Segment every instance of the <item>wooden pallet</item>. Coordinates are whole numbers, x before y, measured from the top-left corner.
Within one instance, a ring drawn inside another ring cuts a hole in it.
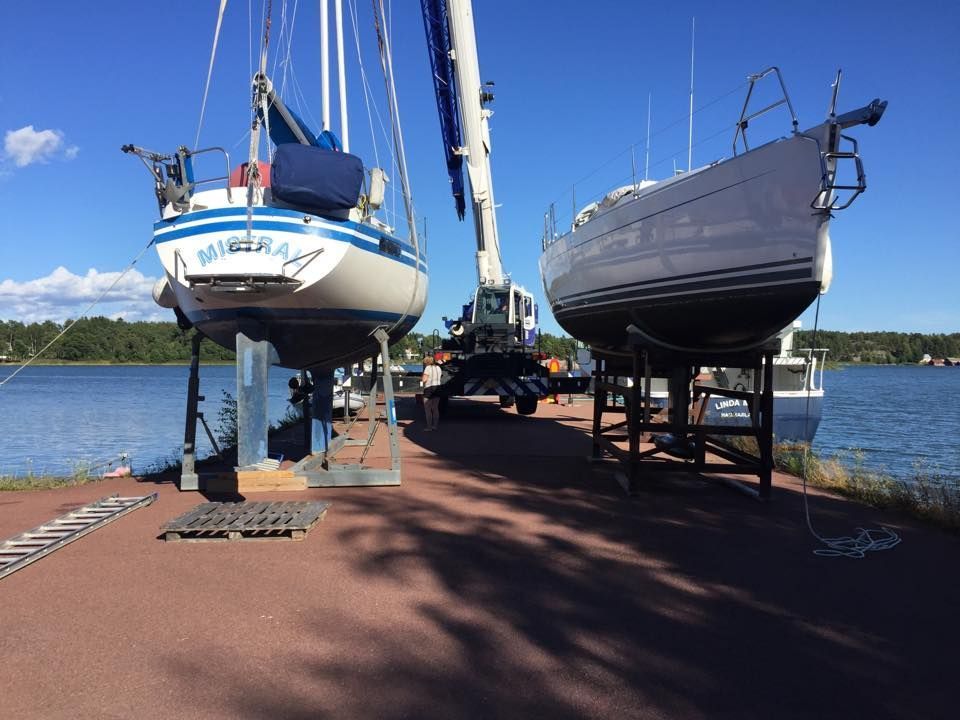
[[[250,540],[281,539],[302,540],[308,531],[324,517],[331,503],[320,501],[301,501],[297,502],[260,502],[204,503],[165,524],[161,529],[165,540],[178,541]]]

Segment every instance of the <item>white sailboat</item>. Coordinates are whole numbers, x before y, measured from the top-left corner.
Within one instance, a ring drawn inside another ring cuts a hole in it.
[[[558,234],[552,211],[548,213],[540,265],[545,291],[557,321],[570,335],[599,349],[624,348],[629,332],[645,336],[652,345],[678,350],[730,350],[757,348],[794,320],[831,283],[832,265],[829,225],[834,213],[847,207],[867,187],[856,141],[841,132],[852,126],[877,124],[887,104],[878,99],[863,108],[837,116],[834,110],[841,77],[838,73],[827,121],[802,133],[777,67],[750,77],[750,89],[734,136],[734,156],[659,182],[645,181],[622,187],[580,211],[568,231]],[[750,120],[782,104],[790,108],[792,135],[750,150],[745,131]],[[755,82],[774,75],[780,80],[782,99],[751,115],[747,110]],[[842,163],[852,163],[858,179],[845,185],[837,177]]]
[[[163,154],[128,145],[122,149],[139,155],[153,175],[162,217],[154,225],[154,240],[166,274],[153,291],[157,303],[174,310],[182,326],[193,326],[219,344],[232,349],[241,334],[253,342],[267,341],[272,348],[271,363],[287,368],[329,370],[375,355],[380,348],[372,333],[381,327],[393,342],[407,333],[419,319],[426,302],[428,281],[426,259],[416,231],[400,128],[386,22],[376,22],[390,108],[396,171],[400,176],[408,234],[404,238],[377,215],[384,202],[387,173],[382,168],[368,168],[358,156],[349,153],[341,1],[335,0],[339,91],[342,142],[329,128],[329,89],[327,0],[321,0],[324,128],[317,135],[282,101],[266,73],[266,49],[253,82],[253,125],[249,156],[241,167],[231,170],[228,154],[221,146]],[[198,176],[197,158],[221,154],[226,172],[211,178]],[[268,162],[261,160],[260,130],[269,131]],[[250,117],[237,117],[237,129],[250,125]]]

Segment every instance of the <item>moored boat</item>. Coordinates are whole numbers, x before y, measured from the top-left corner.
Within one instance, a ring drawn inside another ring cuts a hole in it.
[[[827,348],[794,348],[794,333],[802,327],[800,321],[795,321],[777,335],[782,348],[773,358],[773,432],[776,442],[812,442],[821,421],[824,396],[823,375]],[[746,400],[711,394],[706,401],[704,422],[720,425],[751,425],[750,407]],[[751,392],[756,389],[753,369],[736,367],[701,367],[697,382],[699,386]],[[667,378],[651,379],[650,403],[652,407],[667,408],[669,396]],[[583,372],[593,374],[593,360],[588,349],[578,351],[578,364]],[[633,380],[625,377],[622,381],[625,389],[633,386]]]
[[[800,328],[800,322],[796,321],[777,335],[781,341],[781,351],[773,357],[773,431],[776,442],[812,442],[820,424],[824,397],[823,374],[827,350],[823,348],[794,349],[794,332]],[[751,423],[749,408],[745,400],[710,395],[706,410],[706,421],[717,424],[746,425]],[[748,368],[719,367],[702,369],[709,378],[699,384],[744,391],[755,390],[754,370]]]

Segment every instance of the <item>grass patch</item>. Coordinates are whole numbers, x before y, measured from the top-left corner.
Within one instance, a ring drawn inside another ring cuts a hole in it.
[[[854,451],[852,463],[846,463],[839,457],[824,459],[811,450],[808,445],[780,443],[774,446],[774,461],[779,470],[806,480],[809,484],[880,508],[897,510],[955,532],[960,532],[960,485],[926,469],[922,464],[915,465],[913,478],[899,479],[884,474],[866,470],[863,466],[863,453]]]
[[[85,466],[77,464],[71,474],[66,476],[56,476],[39,473],[29,472],[23,475],[6,475],[0,474],[0,491],[10,491],[39,490],[84,485],[100,481],[100,477],[92,472]]]

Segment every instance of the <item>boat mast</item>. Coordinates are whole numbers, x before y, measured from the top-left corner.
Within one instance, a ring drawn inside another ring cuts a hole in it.
[[[339,93],[341,144],[344,152],[349,152],[349,138],[345,67],[344,56],[343,26],[342,17],[342,0],[334,0],[335,16]]]
[[[488,119],[492,113],[483,104],[493,98],[481,86],[474,24],[470,0],[447,0],[448,18],[454,70],[459,91],[460,112],[464,133],[465,146],[457,151],[465,157],[470,185],[477,242],[476,260],[479,284],[484,285],[502,285],[504,281],[496,220],[489,154],[491,146]]]
[[[322,131],[330,130],[329,91],[329,49],[328,37],[329,33],[328,24],[328,0],[320,0],[320,31],[321,63],[321,91],[322,113]]]
[[[687,171],[690,172],[692,165],[692,148],[693,126],[693,108],[694,86],[694,60],[695,38],[695,16],[692,19],[691,44],[690,79],[689,112],[688,158],[688,166]]]

